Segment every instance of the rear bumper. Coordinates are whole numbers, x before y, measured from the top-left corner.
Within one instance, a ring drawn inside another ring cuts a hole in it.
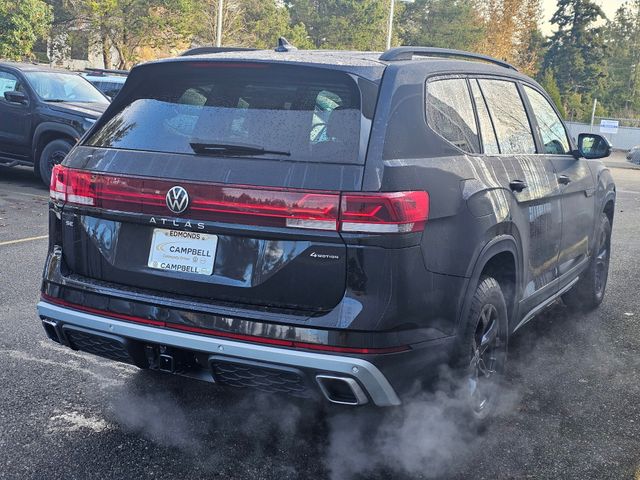
[[[174,349],[184,356],[185,352],[200,365],[199,357],[206,356],[204,369],[212,372],[210,380],[215,381],[216,369],[232,365],[237,371],[238,365],[262,372],[280,372],[279,377],[286,383],[298,376],[301,382],[326,394],[326,383],[338,378],[351,388],[358,404],[366,403],[370,399],[376,406],[393,406],[401,403],[395,390],[385,376],[373,363],[358,357],[334,355],[261,345],[182,332],[108,318],[41,301],[37,308],[49,336],[53,334],[66,345],[117,360],[126,360],[127,354],[133,363],[144,367],[149,349],[170,352]],[[68,336],[75,336],[76,340],[70,340]]]

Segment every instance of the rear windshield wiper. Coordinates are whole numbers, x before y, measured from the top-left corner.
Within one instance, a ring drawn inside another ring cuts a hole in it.
[[[272,154],[289,156],[292,154],[288,151],[270,150],[255,146],[238,144],[203,143],[194,142],[189,144],[196,154],[211,155],[249,156],[256,156],[266,154]]]
[[[44,99],[45,102],[58,103],[62,103],[68,101],[64,99]]]

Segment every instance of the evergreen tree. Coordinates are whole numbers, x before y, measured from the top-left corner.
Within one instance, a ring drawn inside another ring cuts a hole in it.
[[[396,23],[402,45],[414,45],[473,50],[482,39],[485,33],[483,25],[472,4],[467,1],[457,0],[416,0],[413,4],[408,4],[399,15]]]
[[[586,120],[594,97],[603,90],[606,75],[603,27],[596,26],[597,22],[605,17],[601,8],[591,0],[558,0],[558,8],[550,21],[558,29],[551,37],[543,66],[545,70],[551,69],[557,81],[563,100],[563,105],[570,119]]]
[[[566,116],[566,112],[564,110],[563,104],[560,92],[555,78],[552,70],[547,68],[541,76],[540,80],[540,84],[545,90],[549,95],[555,104],[558,108],[562,116]]]
[[[314,48],[346,49],[361,50],[383,50],[385,46],[386,21],[388,16],[389,2],[382,0],[291,0],[287,2],[293,24],[301,23],[305,25]]]
[[[613,20],[607,26],[605,31],[607,51],[607,70],[608,74],[607,87],[601,98],[601,103],[605,105],[608,111],[616,116],[625,117],[637,116],[640,111],[640,0],[635,0],[620,7]]]

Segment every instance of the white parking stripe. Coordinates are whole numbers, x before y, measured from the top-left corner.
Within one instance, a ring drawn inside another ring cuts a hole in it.
[[[16,191],[12,190],[3,190],[3,192],[19,195],[33,197],[41,199],[48,200],[50,196],[29,193]]]
[[[619,189],[616,191],[620,193],[636,194],[640,194],[640,191],[625,190]]]
[[[41,236],[37,236],[24,238],[20,239],[1,242],[0,241],[0,246],[3,246],[15,244],[38,240],[47,239],[49,235],[45,235]]]

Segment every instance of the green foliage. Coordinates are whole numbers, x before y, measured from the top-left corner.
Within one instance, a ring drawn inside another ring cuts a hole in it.
[[[194,5],[193,0],[85,0],[73,4],[77,11],[77,16],[84,19],[92,31],[99,32],[102,40],[115,48],[119,56],[119,68],[129,68],[139,59],[141,48],[170,47],[175,46],[189,35],[191,24],[188,19],[192,18]]]
[[[30,56],[35,42],[46,35],[49,29],[52,17],[50,8],[43,0],[0,0],[0,58],[19,60]]]
[[[393,44],[436,46],[480,52],[510,61],[525,73],[536,76],[562,112],[570,119],[586,119],[590,116],[594,98],[599,98],[599,113],[622,117],[640,116],[640,0],[627,0],[612,20],[603,23],[604,15],[596,0],[557,0],[557,8],[552,18],[554,33],[547,40],[540,31],[541,0],[415,0],[412,4],[396,0]],[[45,35],[51,10],[43,7],[45,1],[54,9],[53,27],[64,33],[71,27],[89,32],[92,39],[99,39],[106,65],[111,66],[112,51],[116,66],[126,68],[139,61],[157,56],[174,54],[193,45],[214,45],[216,40],[216,23],[219,0],[0,0],[0,56],[17,58],[29,54],[36,37]],[[284,36],[299,49],[314,48],[364,50],[384,50],[390,0],[224,0],[222,45],[273,48],[279,36]]]
[[[275,1],[253,0],[241,0],[240,4],[243,12],[242,21],[246,29],[245,37],[242,43],[255,48],[275,48],[279,36],[284,36],[294,45],[299,48],[313,48],[313,44],[309,38],[304,24],[300,23],[292,24],[289,12],[283,5],[277,5]]]
[[[389,6],[389,2],[384,0],[292,0],[287,3],[293,24],[301,23],[305,25],[312,44],[315,48],[347,49],[362,50],[380,50],[384,49],[386,39],[385,34]]]
[[[627,117],[636,116],[640,110],[640,0],[635,0],[623,5],[617,12],[614,19],[608,23],[605,32],[607,50],[606,67],[609,75],[606,87],[600,94],[601,103],[606,106],[607,110],[620,117]]]
[[[566,112],[564,110],[563,104],[559,88],[553,73],[554,72],[550,69],[545,70],[540,79],[540,85],[544,88],[558,108],[562,116],[566,116]]]
[[[481,41],[485,34],[483,23],[478,22],[478,17],[472,4],[467,1],[457,0],[416,0],[413,4],[408,4],[397,20],[397,26],[402,45],[417,45],[468,50],[472,50]]]
[[[544,69],[553,71],[563,99],[563,106],[570,119],[584,119],[589,111],[593,96],[604,89],[606,76],[604,38],[603,28],[595,26],[600,19],[604,18],[604,13],[598,5],[591,0],[558,0],[558,8],[551,20],[558,30],[550,38],[549,47],[544,59]]]
[[[290,42],[293,45],[300,49],[313,49],[314,45],[308,33],[306,26],[302,23],[298,23],[289,27],[285,36]]]

